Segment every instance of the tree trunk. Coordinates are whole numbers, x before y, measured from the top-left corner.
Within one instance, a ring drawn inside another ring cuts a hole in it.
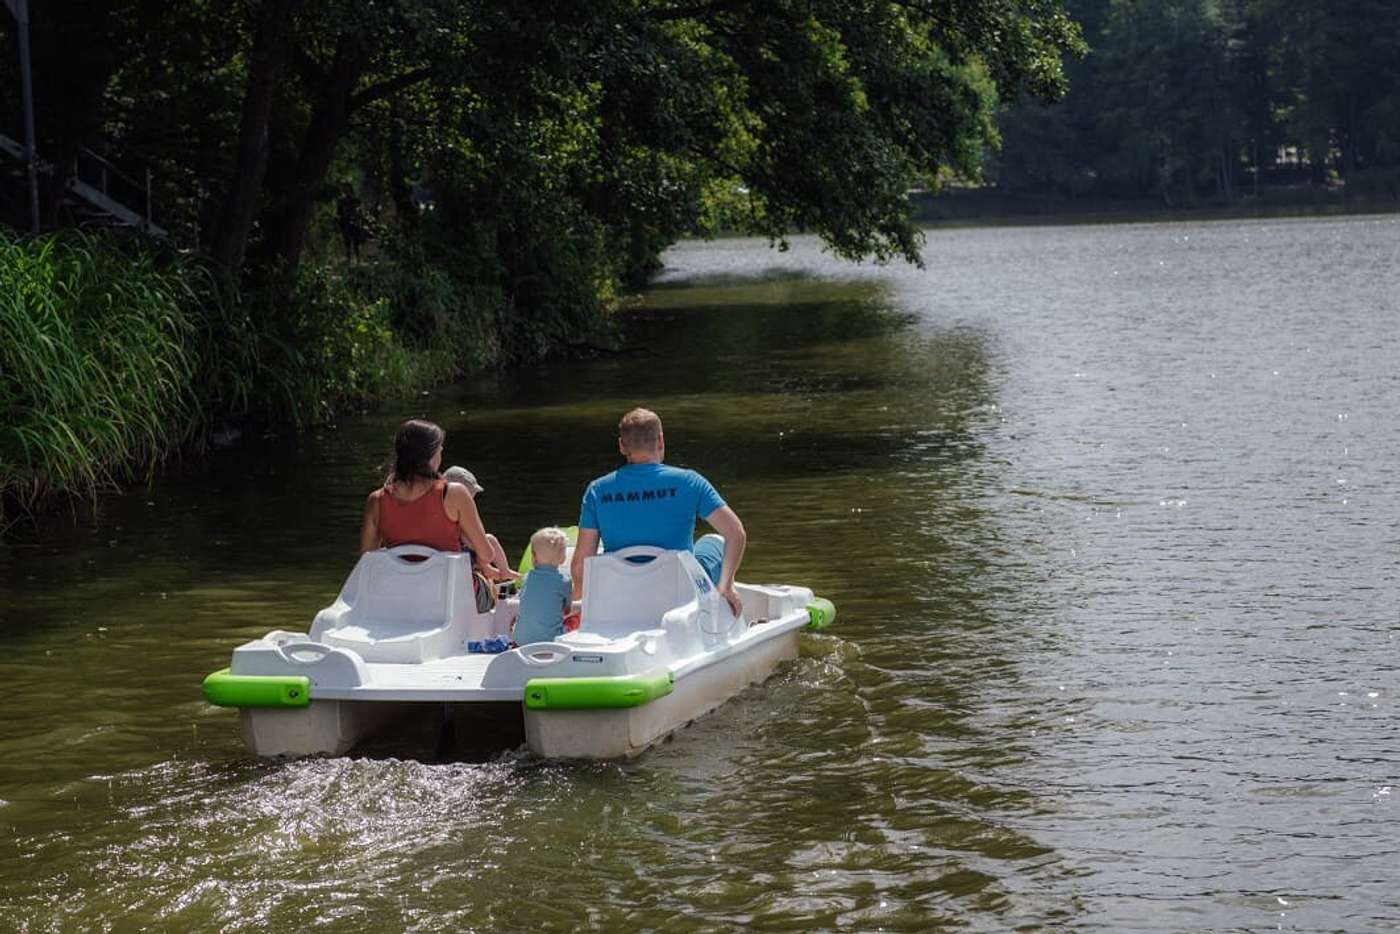
[[[289,275],[295,272],[302,253],[317,197],[333,159],[336,148],[348,124],[351,94],[363,73],[366,54],[357,36],[342,36],[337,45],[334,62],[323,84],[302,144],[291,188],[284,196],[281,208],[271,222],[268,245],[272,259],[280,264],[280,271]]]
[[[1221,146],[1221,172],[1222,192],[1224,200],[1227,205],[1233,204],[1234,197],[1233,176],[1234,161],[1231,156],[1228,140]]]
[[[1307,147],[1310,161],[1309,168],[1309,178],[1311,183],[1318,186],[1325,185],[1327,181],[1327,164],[1329,156],[1328,136],[1325,130],[1320,131],[1314,128]]]
[[[1352,89],[1348,96],[1347,109],[1347,122],[1342,135],[1343,145],[1341,174],[1344,179],[1351,180],[1354,176],[1357,165],[1357,153],[1359,130],[1357,117],[1356,90]]]
[[[229,278],[235,278],[241,269],[266,172],[269,154],[268,127],[277,86],[288,64],[292,47],[293,13],[303,0],[265,0],[256,14],[248,77],[240,128],[237,164],[228,192],[210,238],[210,256]]]
[[[410,228],[416,226],[419,219],[418,213],[408,181],[408,167],[405,155],[404,129],[396,114],[389,131],[388,147],[389,153],[389,189],[400,223]]]

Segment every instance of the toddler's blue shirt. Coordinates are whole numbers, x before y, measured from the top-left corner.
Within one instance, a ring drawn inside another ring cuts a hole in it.
[[[519,615],[515,624],[513,638],[518,645],[551,641],[563,634],[564,606],[570,601],[572,587],[570,578],[554,565],[537,565],[527,573],[522,584]]]

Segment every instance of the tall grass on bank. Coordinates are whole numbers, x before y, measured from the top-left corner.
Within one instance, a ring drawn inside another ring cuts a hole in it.
[[[42,238],[19,238],[0,231],[0,498],[26,512],[57,494],[93,495],[99,487],[149,471],[188,436],[195,421],[192,389],[198,362],[191,273],[179,264],[162,263],[146,251],[126,249],[116,240],[74,232]]]
[[[0,516],[36,512],[68,496],[91,500],[98,490],[149,473],[165,456],[188,442],[198,447],[222,423],[302,427],[323,423],[349,409],[408,394],[497,360],[498,343],[489,327],[501,299],[493,294],[476,295],[418,257],[390,257],[351,269],[333,265],[306,266],[292,283],[271,278],[241,293],[222,285],[195,260],[153,254],[148,244],[118,235],[77,233],[31,238],[0,233]]]
[[[306,262],[291,281],[264,270],[241,288],[226,286],[193,258],[156,254],[149,243],[121,235],[69,233],[35,238],[0,233],[0,532],[6,516],[37,512],[67,497],[91,500],[99,490],[152,472],[164,457],[186,444],[198,447],[225,423],[246,428],[303,427],[328,422],[341,412],[416,393],[420,389],[498,362],[539,358],[603,329],[606,292],[593,271],[603,246],[596,236],[564,238],[551,250],[532,252],[514,273],[492,264],[445,235],[425,244],[388,238],[367,262]]]

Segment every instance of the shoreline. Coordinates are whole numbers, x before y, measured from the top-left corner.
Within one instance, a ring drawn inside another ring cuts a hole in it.
[[[913,220],[920,229],[952,229],[978,227],[1061,226],[1364,216],[1400,214],[1400,198],[1335,198],[1326,193],[1288,200],[1242,199],[1230,205],[1213,204],[1171,208],[1137,201],[1045,202],[1037,205],[982,189],[969,189],[911,198],[914,209]]]

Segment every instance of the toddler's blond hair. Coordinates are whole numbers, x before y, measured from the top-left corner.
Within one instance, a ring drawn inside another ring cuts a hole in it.
[[[561,565],[565,556],[568,542],[565,534],[559,527],[546,527],[538,530],[531,536],[530,543],[534,565],[546,564]]]

